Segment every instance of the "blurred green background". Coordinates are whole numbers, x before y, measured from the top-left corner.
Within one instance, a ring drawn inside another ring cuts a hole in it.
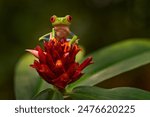
[[[80,44],[86,48],[86,53],[89,53],[93,51],[116,42],[126,39],[131,38],[150,38],[150,0],[73,0],[11,0],[0,0],[0,42],[1,46],[0,53],[0,99],[15,99],[14,90],[14,81],[13,83],[14,76],[15,66],[19,59],[25,52],[25,48],[33,48],[39,43],[37,39],[44,34],[50,32],[52,27],[49,21],[50,16],[54,14],[58,16],[64,16],[68,14],[72,15],[73,19],[71,27],[71,30],[80,37]],[[120,75],[112,79],[99,84],[100,86],[108,88],[118,86],[132,86],[141,88],[146,90],[150,90],[149,82],[150,74],[150,65],[146,65],[137,69]]]

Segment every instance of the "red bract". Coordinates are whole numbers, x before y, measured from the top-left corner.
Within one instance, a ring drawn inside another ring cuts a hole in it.
[[[77,44],[75,44],[69,45],[69,42],[64,39],[58,41],[55,39],[51,39],[50,41],[46,42],[44,42],[44,49],[43,49],[39,46],[36,47],[35,50],[26,50],[28,51],[38,58],[38,60],[35,60],[33,64],[31,66],[36,69],[39,74],[43,79],[49,83],[54,85],[55,86],[59,89],[63,89],[69,84],[77,80],[83,75],[82,70],[87,66],[92,63],[92,57],[87,58],[87,59],[80,64],[74,60],[78,52],[81,50]]]

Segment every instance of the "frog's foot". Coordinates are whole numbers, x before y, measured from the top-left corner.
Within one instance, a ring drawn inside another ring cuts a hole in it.
[[[73,37],[69,42],[70,46],[71,45],[76,42],[77,39],[78,41],[78,38],[75,34]]]
[[[48,41],[49,41],[50,35],[50,33],[48,33],[44,35],[39,38],[39,41],[43,40]]]

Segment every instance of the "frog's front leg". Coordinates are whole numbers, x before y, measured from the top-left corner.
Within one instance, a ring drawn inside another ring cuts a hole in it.
[[[54,28],[52,28],[52,32],[50,38],[50,39],[54,39],[55,37],[55,32]]]
[[[73,45],[71,44],[75,43],[78,38],[79,37],[72,32],[69,33],[73,36],[72,38],[69,42],[70,45]]]
[[[49,41],[50,35],[50,33],[48,33],[44,35],[39,38],[39,41],[45,40],[43,41]]]

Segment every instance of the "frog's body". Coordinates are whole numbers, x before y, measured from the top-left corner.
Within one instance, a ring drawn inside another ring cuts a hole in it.
[[[66,17],[58,17],[54,15],[50,18],[50,22],[51,21],[53,27],[52,30],[52,32],[48,33],[43,36],[39,38],[39,40],[43,40],[48,41],[51,39],[55,39],[54,38],[58,40],[65,39],[67,39],[71,45],[72,44],[75,42],[76,42],[77,38],[78,38],[75,34],[70,31],[69,26],[71,23],[72,17],[69,15],[64,16]],[[69,34],[70,35],[72,36],[72,39],[68,39]]]

